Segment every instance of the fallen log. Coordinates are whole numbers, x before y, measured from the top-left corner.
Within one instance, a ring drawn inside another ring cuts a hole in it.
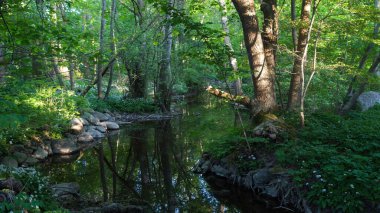
[[[212,87],[213,86],[208,86],[206,90],[208,92],[213,95],[217,97],[223,98],[236,103],[243,105],[248,108],[251,108],[252,106],[252,101],[250,97],[239,95],[233,95],[229,93]]]

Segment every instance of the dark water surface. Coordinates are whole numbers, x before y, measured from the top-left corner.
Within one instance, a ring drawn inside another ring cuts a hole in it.
[[[201,176],[192,173],[192,168],[206,147],[215,142],[234,127],[234,113],[227,104],[210,102],[202,105],[186,105],[181,108],[183,115],[170,120],[163,121],[135,123],[125,126],[120,130],[107,137],[97,146],[66,160],[55,159],[53,163],[46,163],[40,168],[43,174],[50,176],[51,183],[78,182],[81,188],[81,194],[84,198],[100,202],[105,201],[141,205],[147,204],[152,212],[271,212],[262,205],[255,203],[249,193],[236,190],[218,189],[212,189]]]

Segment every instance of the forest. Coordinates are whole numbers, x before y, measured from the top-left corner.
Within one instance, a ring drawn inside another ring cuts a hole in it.
[[[123,0],[0,0],[0,212],[276,212],[353,212],[380,212],[380,4],[379,0]]]

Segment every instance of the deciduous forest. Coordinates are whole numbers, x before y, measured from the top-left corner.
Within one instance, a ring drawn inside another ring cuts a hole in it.
[[[0,0],[0,212],[308,212],[380,212],[380,42],[379,38],[380,16],[380,0],[120,0]]]

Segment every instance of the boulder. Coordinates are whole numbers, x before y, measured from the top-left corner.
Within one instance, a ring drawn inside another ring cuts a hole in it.
[[[73,140],[63,139],[64,140],[59,140],[52,143],[52,148],[53,154],[70,154],[79,151],[79,149],[76,143],[77,142]]]
[[[369,91],[361,94],[358,99],[358,103],[362,110],[363,111],[365,111],[377,104],[380,104],[380,94],[379,92]]]
[[[80,119],[78,118],[73,118],[71,121],[71,127],[70,129],[72,133],[76,134],[80,134],[83,130],[83,125]]]
[[[98,118],[87,112],[85,112],[82,117],[87,120],[90,124],[94,124],[95,125],[99,122],[100,122]]]
[[[89,124],[89,122],[85,119],[81,117],[79,119],[84,126],[90,125]]]
[[[10,156],[5,156],[7,157],[4,157],[1,163],[2,164],[10,168],[13,168],[18,167],[18,163],[16,159]]]
[[[48,151],[47,151],[41,147],[38,147],[36,151],[33,153],[32,157],[33,157],[40,160],[47,158],[48,154],[49,154]]]
[[[13,156],[17,161],[19,164],[23,163],[27,158],[28,157],[25,153],[21,152],[15,152],[14,151]]]
[[[106,133],[107,130],[105,130],[107,129],[102,126],[97,126],[94,128],[98,131],[102,133]]]
[[[113,203],[106,205],[102,207],[101,212],[104,213],[127,213],[125,212],[132,213],[142,213],[144,212],[144,208],[140,206],[132,205],[125,206],[121,204],[117,203]]]
[[[31,166],[39,162],[38,161],[37,159],[32,157],[28,157],[24,162],[23,164],[26,164],[27,166]]]
[[[94,138],[100,138],[104,137],[104,134],[93,128],[90,129],[86,132],[88,133]]]
[[[114,122],[108,121],[104,122],[100,122],[103,124],[105,124],[108,130],[116,130],[120,128],[118,124]]]
[[[58,184],[51,186],[53,197],[64,207],[70,207],[78,205],[78,204],[80,200],[80,193],[79,195],[80,188],[78,183],[60,183],[62,184]]]
[[[115,118],[111,115],[108,113],[103,114],[108,117],[108,121],[110,121],[115,122]]]
[[[88,142],[92,142],[94,140],[93,136],[89,133],[87,132],[86,132],[82,133],[82,134],[78,136],[77,141],[80,142],[86,143]]]
[[[101,121],[107,121],[109,118],[104,114],[100,112],[95,111],[95,112],[92,113],[93,116],[97,118]]]

